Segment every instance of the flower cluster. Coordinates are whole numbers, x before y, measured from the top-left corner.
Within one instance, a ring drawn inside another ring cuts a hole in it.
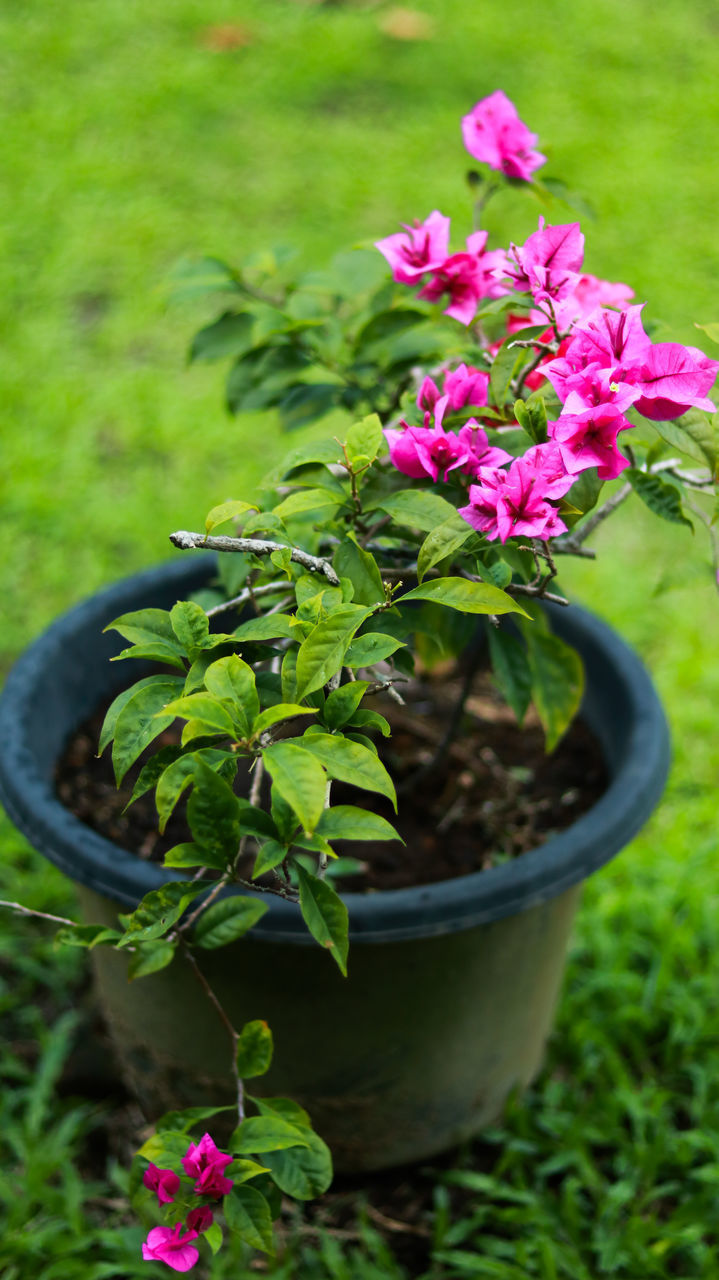
[[[160,1261],[177,1272],[187,1272],[198,1262],[199,1252],[192,1242],[213,1224],[213,1212],[208,1204],[202,1203],[192,1208],[187,1214],[185,1223],[178,1222],[173,1226],[158,1226],[151,1229],[142,1248],[143,1259],[147,1261]],[[225,1176],[224,1171],[234,1157],[219,1150],[209,1134],[205,1133],[198,1144],[191,1143],[181,1162],[186,1176],[194,1179],[193,1194],[217,1201],[230,1192],[233,1181]],[[173,1170],[159,1168],[151,1162],[143,1177],[144,1186],[156,1193],[159,1205],[172,1204],[181,1186],[181,1179]]]
[[[473,480],[460,514],[489,540],[525,535],[545,540],[567,530],[554,503],[566,495],[579,473],[596,467],[598,480],[612,480],[632,464],[618,449],[617,436],[634,425],[625,415],[630,408],[653,422],[676,418],[691,408],[714,411],[709,395],[719,364],[697,349],[673,343],[653,343],[641,324],[642,305],[631,305],[632,291],[626,284],[606,282],[583,271],[584,237],[578,223],[550,226],[542,219],[523,245],[487,251],[487,232],[478,230],[467,238],[465,252],[448,255],[449,219],[435,211],[424,222],[377,243],[398,282],[421,286],[419,296],[434,302],[449,294],[445,313],[468,325],[475,321],[479,304],[511,293],[530,296],[526,315],[508,315],[507,335],[518,335],[527,325],[548,324],[536,340],[535,357],[523,380],[529,391],[549,381],[561,404],[560,415],[546,423],[546,438],[515,458],[503,448],[503,424],[497,424],[496,406],[489,404],[490,365],[504,339],[490,343],[478,332],[486,369],[465,365],[445,371],[442,392],[430,376],[421,383],[417,404],[424,412],[423,426],[409,424],[405,419],[385,432],[393,465],[407,477],[448,481],[450,473]],[[503,93],[497,92],[478,103],[463,121],[463,137],[472,155],[508,175],[527,180],[545,157],[531,150],[536,141]],[[442,419],[469,406],[494,410],[495,418],[470,419],[456,431],[446,431]],[[485,425],[496,427],[491,442]]]

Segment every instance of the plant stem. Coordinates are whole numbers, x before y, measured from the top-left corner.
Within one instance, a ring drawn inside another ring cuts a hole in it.
[[[14,901],[0,900],[0,907],[6,907],[18,913],[35,918],[44,919],[54,923],[75,928],[81,927],[79,922],[70,919],[27,907]]]
[[[610,498],[575,532],[568,537],[562,538],[554,542],[554,550],[559,553],[566,554],[588,554],[578,550],[582,544],[600,524],[630,496],[633,490],[631,484],[627,483]]]
[[[268,556],[275,552],[290,550],[292,561],[300,564],[312,572],[323,574],[333,586],[339,586],[339,578],[330,562],[321,557],[312,555],[297,547],[288,547],[284,544],[272,541],[249,538],[237,538],[223,535],[209,536],[188,531],[177,531],[169,535],[171,543],[179,549],[195,549],[254,554],[258,556]]]
[[[260,597],[276,593],[285,589],[287,585],[286,581],[258,585],[250,589],[243,590],[238,596],[214,606],[207,611],[207,616],[211,617],[235,607],[239,608],[250,601],[254,597]]]
[[[214,991],[199,967],[188,945],[182,943],[184,955],[207,998],[215,1010],[230,1039],[232,1050],[232,1071],[236,1087],[236,1106],[239,1124],[245,1119],[244,1105],[244,1085],[237,1068],[236,1052],[239,1039],[239,1034],[235,1029]]]

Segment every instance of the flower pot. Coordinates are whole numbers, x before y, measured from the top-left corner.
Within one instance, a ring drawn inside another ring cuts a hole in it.
[[[266,1018],[275,1035],[275,1062],[257,1092],[290,1095],[306,1106],[342,1172],[373,1170],[435,1155],[496,1119],[509,1092],[528,1083],[540,1066],[561,981],[567,939],[584,879],[621,849],[638,831],[661,796],[669,761],[668,732],[658,697],[639,659],[607,626],[579,608],[551,611],[555,630],[582,653],[588,675],[583,715],[601,743],[610,777],[608,790],[591,810],[541,848],[496,868],[437,884],[365,895],[347,894],[351,941],[348,979],[343,979],[321,949],[310,939],[295,905],[277,897],[250,936],[227,948],[202,954],[202,966],[235,1024]],[[97,706],[128,682],[128,668],[108,661],[124,643],[114,633],[102,635],[102,626],[121,613],[154,605],[168,608],[200,587],[211,573],[212,558],[197,555],[122,581],[65,614],[18,660],[0,700],[0,796],[12,819],[34,846],[76,881],[87,919],[112,922],[117,909],[133,908],[142,895],[175,874],[115,846],[79,822],[53,795],[53,769],[68,737]],[[126,1078],[151,1117],[172,1106],[232,1099],[226,1035],[184,962],[128,985],[125,955],[100,948],[93,955],[99,988]]]

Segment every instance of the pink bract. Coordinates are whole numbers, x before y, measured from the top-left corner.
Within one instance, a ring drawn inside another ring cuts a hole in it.
[[[474,419],[469,419],[465,425],[459,430],[458,437],[459,443],[469,456],[462,467],[463,474],[475,476],[481,466],[497,468],[511,461],[512,456],[502,448],[495,446],[490,446],[487,434],[483,427]]]
[[[186,1221],[186,1226],[188,1230],[193,1230],[198,1233],[204,1232],[212,1224],[214,1217],[213,1213],[209,1206],[205,1205],[199,1205],[188,1213]]]
[[[209,1134],[205,1132],[199,1144],[191,1144],[181,1162],[187,1175],[196,1179],[194,1186],[195,1193],[219,1198],[229,1193],[233,1185],[232,1181],[223,1175],[223,1169],[232,1162],[232,1155],[221,1153]]]
[[[712,387],[719,371],[719,362],[709,359],[699,349],[672,343],[651,344],[647,351],[637,379],[641,394],[635,405],[638,412],[651,420],[660,421],[678,417],[692,406],[710,413],[715,411],[715,406],[706,394]]]
[[[151,1163],[143,1176],[143,1183],[145,1187],[156,1192],[159,1204],[171,1203],[180,1187],[180,1177],[170,1169],[162,1169]]]
[[[550,437],[559,448],[566,471],[573,476],[592,467],[597,467],[598,478],[602,480],[614,479],[631,464],[616,448],[617,433],[632,427],[616,407],[609,404],[603,404],[576,414],[562,414],[556,422],[549,424]]]
[[[174,1228],[159,1226],[150,1230],[147,1240],[142,1246],[142,1260],[163,1262],[172,1269],[179,1272],[188,1272],[199,1260],[199,1252],[190,1242],[197,1238],[197,1231],[189,1230],[185,1235],[181,1235],[182,1227],[178,1222]]]
[[[456,411],[468,405],[483,407],[487,405],[488,401],[489,373],[461,363],[455,370],[446,372],[444,376],[444,391],[448,398],[448,407],[450,411]]]
[[[490,542],[499,538],[504,544],[510,536],[528,536],[544,540],[566,531],[566,526],[547,498],[551,494],[559,497],[558,488],[565,492],[572,483],[572,477],[557,472],[561,464],[556,446],[536,446],[523,457],[514,459],[508,471],[482,466],[478,473],[479,484],[469,486],[469,506],[459,509],[459,514],[476,529],[483,532]]]
[[[415,285],[426,272],[440,266],[448,256],[450,219],[434,210],[423,223],[416,222],[412,225],[404,224],[405,229],[376,242],[375,246],[386,258],[392,270],[393,277],[397,282]]]
[[[573,293],[578,283],[584,250],[584,239],[579,223],[550,226],[545,225],[544,218],[540,217],[538,230],[530,235],[523,246],[510,246],[508,273],[516,290],[530,292],[537,303],[557,302]]]
[[[430,278],[420,292],[419,297],[437,303],[445,294],[449,294],[450,303],[444,312],[468,326],[474,318],[480,298],[496,298],[508,293],[500,278],[506,273],[506,256],[503,250],[484,251],[488,232],[480,231],[471,234],[467,239],[467,251],[450,256],[439,266],[432,271]]]
[[[515,106],[500,89],[476,103],[462,121],[462,134],[465,147],[474,158],[511,177],[531,181],[531,173],[543,164],[547,157],[533,149],[538,139],[519,118]]]

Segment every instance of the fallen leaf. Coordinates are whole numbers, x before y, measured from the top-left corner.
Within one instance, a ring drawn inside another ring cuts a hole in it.
[[[411,9],[398,7],[389,10],[379,19],[379,26],[381,31],[392,38],[407,41],[432,39],[435,29],[435,23],[427,14]]]

